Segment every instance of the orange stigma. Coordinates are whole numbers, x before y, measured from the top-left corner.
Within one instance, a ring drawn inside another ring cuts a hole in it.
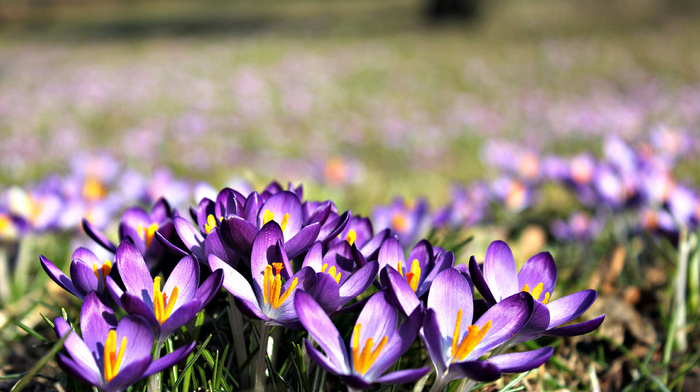
[[[492,323],[490,320],[483,325],[481,329],[476,325],[471,325],[467,327],[468,329],[467,335],[462,339],[461,343],[459,342],[461,329],[462,309],[459,309],[456,320],[452,343],[452,362],[457,361],[463,361],[474,349],[482,340],[491,327]]]
[[[364,375],[371,367],[387,343],[388,337],[384,336],[374,350],[372,350],[374,346],[374,342],[373,338],[366,339],[363,349],[360,351],[360,336],[361,324],[357,323],[355,326],[353,332],[353,363],[355,371]]]
[[[127,340],[126,337],[123,337],[119,348],[119,352],[117,354],[117,335],[115,329],[111,329],[108,334],[104,347],[104,370],[105,380],[109,382],[117,376],[125,352]]]
[[[422,271],[420,267],[418,259],[414,259],[412,263],[410,271],[405,274],[405,277],[409,285],[414,292],[416,292],[420,281]],[[401,261],[399,261],[398,266],[398,270],[403,277],[404,274]]]
[[[159,224],[154,222],[150,225],[147,228],[140,224],[137,227],[137,231],[140,236],[144,239],[147,248],[150,247],[156,231],[159,229]]]
[[[348,244],[352,246],[355,242],[357,238],[357,234],[354,229],[350,229],[346,237],[346,242],[347,240]]]
[[[166,293],[163,293],[160,288],[161,278],[159,277],[154,277],[153,296],[154,312],[156,320],[162,325],[168,318],[171,314],[177,299],[179,291],[178,286],[174,287],[169,298]]]
[[[402,213],[397,213],[393,215],[391,222],[391,226],[395,229],[400,232],[405,232],[409,227],[407,219]]]
[[[106,260],[99,269],[96,262],[93,266],[93,270],[99,282],[101,282],[104,290],[106,283],[106,278],[110,273],[112,268],[112,264],[110,260]]]
[[[296,287],[298,283],[298,278],[295,277],[290,285],[284,293],[281,293],[281,289],[283,285],[280,274],[284,267],[282,263],[274,263],[271,265],[267,265],[264,270],[263,291],[263,299],[265,304],[270,304],[274,310],[280,307],[290,295]],[[273,277],[273,267],[275,269],[275,273]]]

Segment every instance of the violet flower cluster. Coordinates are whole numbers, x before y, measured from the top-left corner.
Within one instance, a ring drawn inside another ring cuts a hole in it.
[[[165,200],[160,200],[148,211],[134,207],[123,214],[115,241],[85,221],[85,230],[96,242],[114,254],[114,261],[102,260],[84,247],[74,251],[68,276],[42,255],[41,264],[49,276],[61,287],[84,301],[80,317],[82,340],[65,319],[57,318],[55,325],[58,336],[70,335],[58,362],[71,375],[104,391],[121,391],[145,377],[173,366],[194,350],[194,341],[161,358],[159,353],[165,341],[189,323],[224,288],[229,293],[230,311],[237,311],[261,328],[262,353],[266,356],[270,327],[307,331],[304,346],[311,360],[323,370],[336,376],[352,390],[370,389],[373,385],[414,382],[434,371],[433,390],[437,391],[453,380],[494,381],[506,373],[517,373],[540,367],[553,354],[553,348],[505,353],[512,346],[544,335],[570,336],[588,333],[603,323],[604,315],[583,323],[568,326],[595,302],[596,291],[587,290],[555,299],[556,267],[548,252],[533,256],[518,274],[508,245],[497,240],[488,248],[482,267],[473,256],[469,268],[455,266],[455,255],[422,239],[405,254],[400,240],[418,235],[413,229],[400,233],[387,227],[375,233],[372,220],[341,210],[331,201],[304,201],[303,187],[291,185],[286,189],[273,182],[260,193],[253,191],[246,195],[236,189],[224,188],[212,199],[204,198],[190,210],[190,220],[171,209]],[[433,365],[390,370],[411,346],[418,347],[422,341]],[[255,366],[255,390],[264,390],[265,366]],[[356,319],[350,332],[334,321],[340,315]],[[406,220],[421,220],[424,208],[415,204]],[[403,216],[405,206],[397,203],[388,215]],[[114,311],[120,308],[128,314],[118,322]],[[264,365],[266,358],[258,355],[254,360]],[[475,298],[474,286],[484,299]]]

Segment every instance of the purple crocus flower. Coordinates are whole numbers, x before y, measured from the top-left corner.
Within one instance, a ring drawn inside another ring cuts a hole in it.
[[[110,274],[112,270],[112,264],[110,260],[100,261],[96,255],[88,249],[81,247],[73,252],[70,268],[70,278],[49,260],[42,255],[40,257],[41,264],[48,276],[62,288],[71,293],[82,300],[91,292],[96,292],[102,294],[106,288],[106,279]]]
[[[428,214],[428,206],[426,201],[422,199],[415,202],[396,198],[391,205],[387,206],[376,207],[374,211],[373,218],[375,226],[380,230],[388,228],[398,237],[402,245],[407,248],[415,244],[420,237],[426,232],[430,223],[430,218]]]
[[[118,322],[112,310],[101,301],[95,292],[91,292],[86,298],[81,310],[81,326],[82,340],[71,328],[70,324],[60,317],[55,319],[55,329],[59,338],[69,334],[64,345],[69,355],[58,354],[58,362],[64,370],[84,382],[107,392],[118,392],[126,390],[129,386],[148,376],[162,371],[185,359],[194,350],[195,342],[180,348],[154,361],[151,353],[154,337],[148,322],[139,316],[127,316]]]
[[[505,299],[520,292],[529,292],[535,300],[534,316],[525,329],[511,339],[510,344],[531,340],[541,335],[564,336],[574,336],[588,333],[596,329],[604,320],[604,315],[582,323],[562,327],[560,326],[577,318],[591,306],[597,297],[596,290],[583,290],[550,302],[556,283],[557,269],[551,254],[543,252],[529,258],[518,274],[512,253],[507,244],[501,241],[494,241],[487,250],[484,261],[483,273],[473,257],[470,261],[470,274],[475,286],[483,296],[490,308]]]
[[[343,241],[347,242],[350,246],[355,245],[367,261],[376,260],[380,248],[382,244],[390,235],[390,229],[385,229],[379,232],[375,236],[372,224],[369,218],[355,215],[349,219],[348,223],[339,235],[328,242],[328,247],[331,248]]]
[[[428,295],[428,303],[421,335],[437,373],[436,380],[432,390],[439,390],[453,379],[468,378],[479,381],[492,381],[500,378],[502,373],[514,373],[526,371],[538,367],[549,359],[554,348],[548,347],[528,352],[494,355],[487,360],[479,359],[490,351],[499,352],[508,340],[528,323],[533,310],[533,298],[527,293],[518,293],[505,299],[488,310],[472,324],[474,304],[471,282],[460,272],[455,269],[449,269],[440,273],[436,278]]]
[[[306,348],[312,360],[327,372],[337,375],[352,389],[369,389],[372,383],[402,383],[416,381],[429,371],[428,367],[416,369],[406,369],[395,372],[384,374],[412,344],[416,337],[421,324],[423,309],[418,308],[398,327],[398,309],[392,305],[386,292],[380,291],[370,298],[361,312],[355,324],[348,349],[336,327],[310,294],[299,290],[295,295],[295,306],[301,323],[324,353],[315,348],[309,339],[305,340]]]
[[[412,261],[408,264],[402,250],[396,238],[389,238],[384,243],[379,253],[380,278],[383,287],[387,287],[399,306],[406,315],[410,314],[420,303],[420,298],[429,290],[434,279],[440,272],[453,266],[455,258],[453,252],[439,252],[436,256],[431,244],[426,240],[422,240],[410,251],[408,259]]]
[[[152,326],[159,343],[163,343],[171,333],[191,320],[203,307],[207,305],[221,287],[224,273],[215,271],[199,286],[200,274],[199,263],[194,257],[188,256],[181,259],[176,266],[161,289],[161,276],[152,277],[141,254],[134,245],[128,242],[123,242],[116,251],[116,264],[119,275],[127,291],[122,290],[111,277],[107,277],[107,287],[108,291],[116,303],[130,314],[136,314],[145,318]]]
[[[292,328],[299,328],[298,317],[294,305],[294,292],[299,290],[315,292],[317,279],[315,271],[310,267],[304,267],[294,273],[283,243],[283,231],[275,221],[270,221],[262,228],[253,241],[251,255],[251,264],[252,284],[238,271],[215,255],[210,253],[208,260],[211,269],[215,271],[221,270],[224,276],[223,285],[234,297],[239,308],[251,317],[257,318],[271,325],[281,325]]]
[[[606,224],[606,216],[599,212],[595,216],[591,216],[587,211],[576,211],[570,215],[567,221],[559,219],[555,220],[551,225],[551,232],[559,241],[588,242],[595,239],[599,236]]]

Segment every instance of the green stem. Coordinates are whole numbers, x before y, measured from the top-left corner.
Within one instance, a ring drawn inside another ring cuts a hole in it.
[[[687,333],[685,329],[686,323],[686,291],[688,275],[688,261],[691,247],[690,238],[687,233],[687,230],[684,226],[681,230],[679,249],[678,267],[675,285],[675,300],[676,312],[675,323],[677,348],[679,352],[684,352],[687,348]]]
[[[171,366],[170,369],[170,386],[172,387],[176,381],[178,377],[178,368],[176,363],[175,365]],[[173,352],[174,350],[174,345],[172,339],[168,338],[165,343],[166,351],[169,354]],[[174,392],[179,392],[179,388],[176,388],[171,391]]]
[[[259,353],[257,361],[255,364],[254,381],[254,392],[265,392],[265,377],[267,350],[271,326],[265,322],[260,322],[261,328],[259,346]]]
[[[229,306],[229,312],[228,312],[233,342],[233,345],[237,366],[240,372],[241,382],[241,386],[245,388],[250,386],[249,374],[246,370],[241,368],[246,361],[248,356],[246,349],[247,345],[244,334],[244,320],[242,314],[235,304],[234,297],[230,294],[228,294]]]
[[[692,241],[692,245],[695,249],[689,263],[689,286],[688,305],[688,309],[697,309],[700,305],[700,249],[698,249],[698,238],[697,234],[691,234]]]
[[[162,372],[154,374],[149,377],[148,386],[148,392],[160,392],[162,387]],[[153,358],[154,361],[160,358],[161,349],[163,344],[159,342],[160,343],[156,343],[156,346]]]

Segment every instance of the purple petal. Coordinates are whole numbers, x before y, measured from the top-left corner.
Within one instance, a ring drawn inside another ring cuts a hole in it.
[[[116,253],[116,264],[118,268],[119,274],[128,292],[141,297],[147,297],[149,302],[153,296],[153,280],[142,256],[134,245],[124,240],[119,246]]]
[[[71,263],[70,270],[72,281],[76,289],[83,295],[93,291],[101,291],[102,282],[100,282],[95,274],[93,269],[81,261],[76,260]]]
[[[424,367],[417,369],[407,369],[401,370],[384,375],[375,380],[376,382],[384,384],[393,384],[413,382],[418,380],[430,371],[430,367]]]
[[[396,237],[391,237],[384,241],[380,249],[378,257],[379,267],[380,271],[387,265],[391,266],[397,270],[399,269],[398,265],[400,261],[404,266],[406,263],[404,253],[399,241]]]
[[[369,287],[376,278],[378,267],[377,261],[373,261],[368,263],[350,276],[339,288],[340,304],[342,306],[362,293]]]
[[[371,388],[372,386],[371,384],[364,380],[362,376],[352,374],[350,375],[340,375],[341,380],[347,385],[355,390],[366,390]]]
[[[145,318],[151,325],[155,327],[159,326],[159,322],[155,318],[152,301],[149,297],[149,303],[145,303],[143,299],[136,296],[128,292],[124,292],[121,297],[120,300],[122,307],[127,313],[141,316]]]
[[[314,210],[310,215],[306,223],[307,224],[318,223],[322,225],[326,222],[331,212],[331,201],[326,201]]]
[[[204,240],[198,229],[193,226],[189,221],[181,217],[175,217],[173,223],[178,234],[178,235],[186,247],[199,259],[204,259],[205,257],[203,250]]]
[[[451,379],[469,378],[476,381],[487,382],[495,381],[500,378],[502,374],[498,366],[487,361],[466,361],[464,362],[460,362],[452,363],[449,367],[448,374],[452,375]]]
[[[338,331],[323,309],[314,299],[310,294],[298,290],[295,294],[295,306],[300,322],[319,345],[336,369],[340,369],[335,373],[350,373],[348,355],[343,340]]]
[[[171,367],[187,358],[192,352],[196,346],[196,342],[193,342],[188,345],[181,347],[177,349],[171,353],[164,356],[150,363],[147,369],[143,375],[143,377],[146,377],[164,370]]]
[[[405,277],[401,276],[399,272],[389,265],[387,265],[381,272],[382,284],[386,287],[396,303],[400,306],[405,315],[412,313],[414,309],[420,305],[420,301],[409,285]]]
[[[406,269],[410,269],[410,267],[414,260],[418,260],[420,266],[422,270],[426,272],[433,269],[434,263],[433,250],[432,246],[427,240],[423,239],[416,244],[410,252],[407,261]]]
[[[302,291],[311,292],[316,285],[317,280],[315,271],[310,268],[306,267],[298,271],[295,275],[285,282],[281,289],[282,294],[289,289],[294,278],[298,279],[296,286],[287,299],[276,309],[269,309],[266,313],[269,318],[281,323],[292,322],[298,322],[298,317],[294,305],[295,291]]]
[[[318,303],[324,310],[325,312],[329,314],[334,312],[340,308],[339,289],[338,283],[336,282],[334,277],[327,273],[317,273],[316,278],[317,283],[316,284],[315,293],[314,297]]]
[[[304,343],[306,347],[308,353],[311,360],[327,372],[332,374],[339,375],[350,372],[345,370],[348,365],[341,365],[332,361],[318,351],[308,339],[304,339]]]
[[[111,252],[116,252],[117,246],[112,242],[108,239],[106,235],[92,225],[87,219],[83,218],[82,222],[82,226],[85,233],[100,245]]]
[[[67,291],[71,293],[81,299],[84,299],[84,295],[79,292],[75,287],[69,277],[65,274],[49,260],[42,255],[40,255],[40,262],[47,275],[57,284],[62,288]]]
[[[100,370],[92,353],[86,344],[77,334],[63,318],[59,317],[55,319],[55,327],[57,335],[62,338],[64,335],[69,334],[69,337],[65,341],[64,346],[72,358],[83,370],[87,369],[93,373],[100,374]]]
[[[360,341],[363,346],[368,338],[373,338],[373,342],[379,342],[385,336],[390,338],[397,331],[398,311],[395,307],[391,305],[389,295],[386,291],[381,291],[374,294],[368,301],[357,319],[356,324],[360,324]],[[354,338],[351,342],[351,349],[354,349]],[[376,316],[381,314],[381,317]]]
[[[95,292],[91,292],[86,296],[85,301],[81,309],[81,313],[80,317],[81,323],[81,332],[85,343],[90,351],[99,355],[102,351],[110,329],[117,328],[117,320],[113,310],[103,303],[99,296]]]
[[[319,242],[315,242],[311,247],[305,256],[301,267],[309,267],[313,269],[318,272],[320,272],[322,268],[323,260],[323,245]]]
[[[150,220],[154,222],[162,222],[171,217],[171,209],[169,204],[165,198],[161,197],[156,202],[153,206],[150,215]]]
[[[221,239],[219,228],[214,228],[206,237],[204,245],[204,255],[209,256],[207,255],[213,254],[225,261],[234,266],[237,264],[239,258],[236,252],[224,245]],[[205,262],[207,260],[201,260]]]
[[[257,231],[257,217],[263,202],[260,196],[257,192],[252,192],[248,197],[245,204],[244,208],[245,212],[245,220],[254,226],[256,233]]]
[[[264,273],[265,268],[273,262],[277,261],[281,262],[281,260],[276,260],[276,255],[275,253],[277,242],[283,239],[283,233],[277,222],[270,221],[262,228],[255,238],[252,248],[251,255],[251,270],[253,281],[256,286],[256,291],[262,290]]]
[[[126,337],[126,347],[122,361],[122,368],[128,366],[133,362],[138,361],[145,357],[150,357],[151,351],[153,346],[154,338],[151,326],[145,320],[138,316],[125,316],[119,323],[116,329],[117,337],[117,347],[121,346],[122,338]]]
[[[446,369],[446,365],[445,361],[448,359],[444,350],[443,349],[443,334],[440,329],[437,318],[437,315],[434,309],[428,308],[424,316],[423,325],[423,329],[421,333],[421,337],[425,345],[429,355],[435,367],[438,374],[442,374]]]
[[[193,300],[183,304],[168,317],[160,327],[160,333],[158,337],[159,342],[163,343],[172,332],[194,319],[196,315],[203,307],[201,301],[197,300]]]
[[[519,373],[528,371],[537,368],[546,362],[550,358],[554,351],[553,347],[546,347],[530,351],[504,354],[490,357],[488,361],[498,366],[503,373]]]
[[[481,341],[467,357],[469,359],[476,359],[485,353],[507,341],[521,330],[526,324],[530,318],[534,304],[532,297],[527,293],[521,292],[503,300],[484,313],[480,319],[473,323],[481,329],[488,321],[491,321],[491,326],[488,332]]]
[[[488,247],[484,261],[484,277],[496,301],[500,301],[505,298],[518,292],[519,291],[516,266],[511,250],[505,242],[501,241],[495,241]]]
[[[473,316],[473,298],[472,289],[467,280],[458,270],[452,268],[444,271],[437,276],[433,282],[428,296],[427,307],[435,310],[440,331],[443,333],[442,337],[451,341],[454,333],[458,311],[462,310],[461,328],[459,334],[461,336],[468,331],[467,327],[471,324]]]
[[[587,310],[593,303],[597,297],[596,291],[591,289],[577,292],[551,302],[547,304],[550,315],[549,329],[555,328],[577,318]]]
[[[114,280],[111,276],[107,276],[106,281],[106,290],[109,295],[112,299],[119,307],[123,308],[123,305],[121,303],[121,296],[125,293]]]
[[[145,227],[149,226],[152,222],[148,213],[139,207],[129,207],[123,214],[120,220],[121,224],[133,229],[136,230],[139,225]]]
[[[543,335],[554,336],[576,336],[586,334],[598,328],[602,323],[604,321],[605,315],[601,315],[591,320],[584,322],[563,327],[554,328],[546,331]]]
[[[91,267],[95,264],[102,265],[102,263],[92,251],[88,249],[83,247],[79,247],[79,248],[75,250],[72,256],[71,260],[76,260],[78,259],[82,261],[87,265]]]
[[[342,231],[345,227],[350,218],[349,212],[345,212],[340,216],[335,219],[328,221],[322,226],[320,231],[318,237],[320,241],[326,243],[332,239],[337,237]]]
[[[193,256],[188,256],[181,259],[174,268],[164,285],[162,291],[170,297],[173,290],[176,286],[178,289],[178,295],[172,312],[178,309],[181,304],[189,302],[194,296],[198,287],[200,274],[199,263]]]
[[[434,267],[427,271],[423,270],[424,278],[423,276],[416,291],[416,296],[420,298],[423,294],[429,290],[432,285],[432,283],[438,274],[443,271],[453,267],[455,257],[453,252],[442,252],[436,259]],[[471,281],[468,277],[469,284],[471,287]]]
[[[190,255],[187,252],[175,245],[164,237],[159,231],[156,231],[154,236],[163,249],[168,253],[175,256],[177,259]]]
[[[211,199],[205,198],[198,203],[196,219],[200,233],[206,233],[205,226],[209,215],[215,215],[215,204]]]
[[[210,267],[213,271],[222,270],[224,274],[223,285],[233,296],[256,305],[258,304],[258,300],[249,282],[236,270],[219,258],[214,255],[210,255],[208,259]]]
[[[247,259],[251,253],[252,245],[258,233],[258,228],[246,220],[240,217],[233,215],[229,215],[221,222],[220,229],[221,236],[225,243],[232,248],[239,254]]]
[[[271,321],[269,317],[263,313],[257,301],[253,302],[245,300],[240,297],[233,296],[237,306],[241,311],[241,312],[249,317],[266,321]]]
[[[341,278],[339,283],[342,284],[351,274],[354,269],[355,265],[350,245],[344,241],[339,243],[330,249],[323,258],[323,264],[326,264],[328,269],[326,271],[332,267],[336,268],[337,272],[341,273]]]
[[[377,234],[373,237],[365,244],[361,247],[361,251],[363,255],[366,259],[373,260],[377,257],[380,249],[384,242],[390,235],[390,229],[384,229]]]
[[[219,291],[222,285],[224,278],[224,270],[216,270],[218,271],[213,271],[211,275],[207,278],[197,290],[194,298],[198,300],[202,303],[202,307],[205,307],[214,297]]]
[[[102,378],[100,370],[95,371],[77,363],[68,357],[61,353],[58,353],[58,361],[62,369],[67,373],[72,375],[81,381],[88,384],[100,387],[102,384]]]
[[[518,286],[521,288],[527,284],[531,292],[538,284],[543,283],[543,289],[541,295],[537,300],[542,301],[546,292],[552,295],[556,284],[557,274],[557,268],[552,256],[549,252],[542,252],[530,258],[522,267],[518,275]]]
[[[422,323],[423,317],[423,309],[422,306],[415,309],[402,324],[395,333],[389,336],[387,344],[377,357],[375,362],[365,375],[365,379],[374,379],[385,373],[408,349],[415,340]]]
[[[472,256],[469,263],[469,272],[472,279],[474,285],[482,296],[489,306],[494,306],[497,302],[492,293],[482,274],[481,269],[477,263],[475,258]]]
[[[115,378],[108,383],[104,389],[108,392],[116,392],[125,390],[129,386],[144,377],[143,374],[152,360],[150,355],[134,361],[127,366],[122,365]]]
[[[294,258],[304,252],[316,241],[319,236],[320,224],[315,223],[303,228],[288,241],[285,244],[289,258]]]
[[[298,233],[302,226],[302,220],[303,220],[301,203],[296,194],[288,191],[283,191],[273,195],[267,200],[258,213],[258,219],[260,223],[258,227],[262,227],[263,217],[267,210],[274,214],[274,218],[278,223],[281,223],[285,214],[288,214],[288,221],[283,232],[285,241],[288,240]]]

